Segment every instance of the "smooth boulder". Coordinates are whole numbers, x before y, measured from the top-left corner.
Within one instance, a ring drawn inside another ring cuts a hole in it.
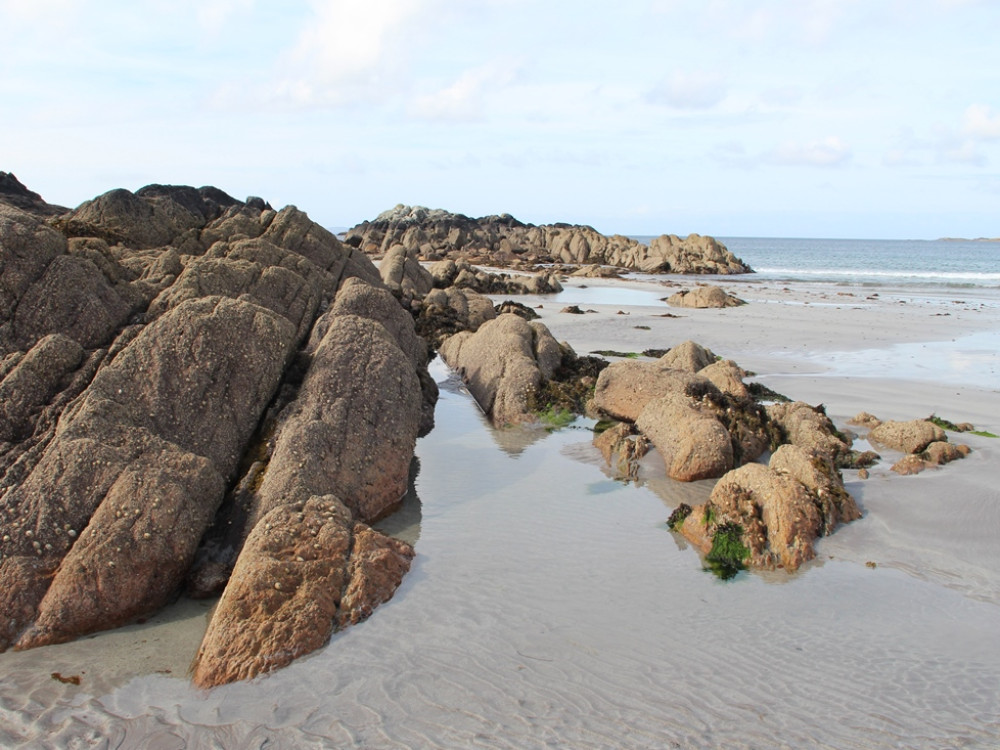
[[[538,418],[531,404],[532,398],[544,381],[553,376],[562,359],[563,350],[545,326],[537,321],[529,322],[515,314],[507,313],[483,324],[476,333],[462,332],[448,338],[441,346],[440,353],[444,360],[461,374],[473,396],[497,427],[534,422]]]

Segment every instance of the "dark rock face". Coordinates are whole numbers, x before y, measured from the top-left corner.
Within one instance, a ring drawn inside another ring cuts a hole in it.
[[[346,242],[372,255],[385,255],[398,245],[423,260],[451,259],[506,268],[529,268],[539,264],[604,265],[655,273],[729,274],[751,272],[750,268],[714,239],[693,234],[683,239],[673,235],[664,235],[653,240],[648,246],[621,235],[606,236],[589,227],[560,224],[537,226],[525,224],[506,214],[475,219],[445,211],[399,205],[369,222],[362,223],[348,232]]]
[[[0,203],[43,217],[57,216],[68,211],[65,207],[51,205],[45,202],[39,194],[29,190],[12,174],[0,171]]]
[[[259,673],[323,644],[335,627],[360,620],[393,594],[414,551],[369,529],[364,522],[390,512],[405,492],[416,436],[432,428],[436,386],[427,374],[428,346],[415,332],[413,318],[384,287],[373,263],[291,206],[277,212],[259,198],[241,202],[214,188],[153,185],[138,191],[113,190],[71,211],[50,207],[8,175],[0,175],[0,612],[0,649],[33,647],[116,626],[160,608],[178,594],[207,536],[230,489],[246,501],[227,562],[213,569],[217,586],[224,587],[234,562],[250,571],[227,597],[254,611],[272,611],[272,565],[287,562],[269,530],[280,525],[293,539],[290,550],[305,544],[344,573],[339,579],[327,568],[298,567],[296,607],[314,614],[289,617],[287,628],[274,630],[268,643],[287,660],[257,659],[260,640],[238,638],[240,610],[223,610],[215,632],[228,643],[225,652],[213,651],[210,684]],[[312,537],[317,522],[330,533]]]

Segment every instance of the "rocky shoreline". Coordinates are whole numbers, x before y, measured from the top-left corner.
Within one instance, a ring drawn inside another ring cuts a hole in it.
[[[751,269],[714,238],[693,234],[683,239],[675,235],[660,235],[647,245],[622,235],[605,236],[588,226],[558,224],[537,226],[523,223],[508,214],[474,218],[437,209],[401,205],[349,230],[345,236],[345,243],[379,258],[399,246],[424,262],[448,259],[504,268],[538,270],[540,266],[560,264],[578,267],[593,264],[649,273],[714,274],[751,274]]]
[[[0,389],[4,394],[0,449],[0,609],[6,613],[0,633],[0,649],[34,647],[117,626],[156,611],[184,589],[195,595],[224,594],[194,668],[194,682],[205,687],[271,670],[325,643],[335,626],[358,621],[393,593],[414,554],[410,546],[373,531],[367,524],[393,510],[406,490],[416,437],[432,429],[436,387],[426,370],[429,353],[410,316],[384,286],[372,262],[292,207],[276,211],[260,198],[239,201],[215,189],[152,185],[135,192],[113,190],[69,212],[49,205],[5,174],[0,202]]]
[[[496,427],[542,423],[551,416],[586,413],[616,421],[594,441],[626,478],[652,446],[674,480],[720,479],[710,501],[672,516],[671,525],[711,559],[725,545],[724,565],[795,569],[813,555],[813,540],[860,516],[838,469],[862,464],[818,406],[760,403],[749,394],[742,368],[689,341],[647,363],[579,355],[554,337],[528,306],[511,302],[494,306],[488,295],[550,294],[563,289],[555,262],[597,273],[609,266],[646,272],[743,273],[750,270],[711,238],[663,236],[648,246],[583,227],[523,225],[507,215],[479,220],[402,206],[350,231],[344,243],[293,206],[277,211],[259,197],[239,201],[214,188],[150,185],[138,191],[114,190],[71,210],[49,205],[11,176],[0,175],[0,606],[8,615],[0,628],[0,651],[61,642],[148,616],[179,595],[221,597],[193,666],[194,684],[207,687],[266,673],[324,645],[334,631],[365,618],[394,592],[411,564],[413,548],[370,527],[396,508],[408,486],[416,439],[433,429],[437,387],[426,366],[436,351],[460,374]],[[908,471],[965,455],[934,432],[930,441],[894,442],[896,432],[923,434],[923,426],[872,430],[913,456]],[[702,286],[670,304],[722,308],[743,302],[715,287]],[[513,270],[492,274],[477,265]]]

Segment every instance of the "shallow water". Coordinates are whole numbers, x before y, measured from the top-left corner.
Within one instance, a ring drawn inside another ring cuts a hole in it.
[[[105,637],[0,658],[0,747],[199,748],[229,747],[500,748],[882,748],[995,748],[1000,741],[1000,648],[1000,607],[900,571],[825,554],[796,575],[743,573],[725,584],[703,571],[699,557],[664,526],[674,499],[668,480],[654,477],[644,486],[613,481],[596,460],[588,429],[496,433],[463,389],[452,377],[443,383],[435,431],[418,442],[420,520],[416,564],[395,596],[368,621],[335,636],[328,648],[265,678],[200,693],[178,675],[142,674],[108,689],[60,684],[48,675],[55,656],[70,661],[75,650],[100,649]]]
[[[797,354],[794,358],[797,362],[810,361],[820,365],[827,376],[856,378],[885,377],[904,372],[908,380],[930,381],[940,384],[955,384],[993,390],[1000,388],[1000,331],[981,331],[947,341],[905,342],[882,348],[827,352],[810,357]]]

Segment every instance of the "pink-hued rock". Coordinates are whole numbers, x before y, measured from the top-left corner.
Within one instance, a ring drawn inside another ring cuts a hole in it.
[[[814,407],[802,402],[772,404],[767,407],[767,413],[770,419],[781,428],[786,439],[781,442],[789,442],[805,449],[809,452],[827,457],[836,462],[839,458],[850,454],[850,446],[838,437],[833,423],[826,415],[822,407]]]
[[[685,393],[692,384],[707,384],[707,380],[687,371],[673,368],[669,363],[622,360],[611,363],[600,375],[595,386],[594,406],[614,419],[635,422],[649,401],[674,393]]]
[[[101,371],[70,413],[65,415],[41,459],[23,482],[6,492],[0,519],[12,533],[0,545],[0,611],[11,612],[0,631],[0,646],[8,646],[41,614],[44,628],[23,641],[32,646],[120,624],[139,611],[149,612],[164,604],[176,588],[222,498],[224,486],[278,383],[295,333],[286,320],[250,303],[217,297],[185,302],[144,329]],[[240,409],[231,405],[233,393],[239,394]],[[140,531],[156,543],[141,544]],[[34,611],[45,595],[46,602],[42,611]],[[74,555],[62,564],[71,547]],[[129,523],[118,523],[131,512]]]
[[[713,352],[691,340],[687,340],[678,345],[673,347],[658,360],[659,364],[673,369],[683,370],[690,373],[696,373],[718,361],[718,357]]]

